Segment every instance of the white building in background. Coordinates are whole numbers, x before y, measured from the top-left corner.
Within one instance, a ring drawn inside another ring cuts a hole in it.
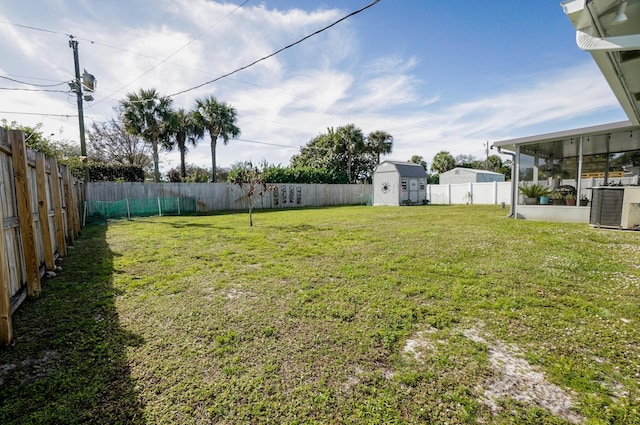
[[[439,177],[439,183],[444,184],[476,183],[497,182],[505,182],[505,176],[499,173],[483,170],[456,167],[456,168],[440,174]]]
[[[413,204],[422,205],[426,199],[426,193],[427,175],[423,165],[405,162],[385,161],[377,166],[372,178],[373,182],[373,206],[380,206],[384,205],[393,206]]]

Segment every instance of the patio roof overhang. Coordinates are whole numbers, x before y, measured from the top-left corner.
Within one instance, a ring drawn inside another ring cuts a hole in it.
[[[576,42],[580,48],[590,53],[600,69],[629,119],[631,124],[640,125],[640,25],[640,0],[565,0],[562,4],[563,9],[576,29]]]
[[[582,155],[593,155],[626,152],[640,149],[640,125],[633,125],[627,121],[619,122],[571,130],[494,142],[494,146],[503,149],[514,151],[519,148],[520,152],[529,154],[544,158],[552,158],[559,159],[579,156],[579,143],[582,139]]]

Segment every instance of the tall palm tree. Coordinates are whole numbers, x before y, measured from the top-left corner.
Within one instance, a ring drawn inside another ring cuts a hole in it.
[[[376,155],[378,165],[380,162],[380,158],[381,154],[384,155],[391,153],[394,139],[392,135],[385,131],[379,130],[372,132],[367,136],[368,146],[370,152]]]
[[[127,130],[130,134],[142,137],[148,143],[152,144],[154,168],[154,181],[160,181],[158,146],[159,141],[165,137],[171,111],[172,99],[166,96],[162,96],[154,89],[140,89],[139,92],[131,93],[127,94],[127,98],[120,102],[123,109],[123,121]]]
[[[347,157],[347,174],[349,183],[353,183],[352,168],[354,155],[361,152],[365,146],[362,130],[353,124],[348,124],[348,125],[340,127],[335,131],[336,142],[344,149]]]
[[[182,179],[186,178],[186,166],[185,157],[187,150],[187,142],[196,147],[199,133],[194,117],[193,111],[186,112],[184,108],[180,108],[171,114],[169,128],[168,130],[171,136],[175,139],[175,143],[180,154],[180,170]],[[174,148],[170,142],[168,148]]]
[[[215,183],[216,169],[216,148],[218,138],[222,137],[224,145],[228,144],[229,139],[239,136],[241,130],[236,126],[237,120],[235,108],[225,102],[219,102],[215,97],[211,96],[206,98],[197,99],[194,114],[194,119],[198,128],[198,137],[202,137],[205,129],[209,133],[211,140],[212,174],[211,181]]]

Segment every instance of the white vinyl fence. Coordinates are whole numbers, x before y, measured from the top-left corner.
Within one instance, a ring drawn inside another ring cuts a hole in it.
[[[511,201],[511,181],[506,182],[469,183],[455,184],[427,185],[427,198],[431,204],[500,204],[504,202],[507,206]],[[604,178],[587,178],[581,180],[580,194],[591,200],[591,188],[604,185]],[[609,184],[638,185],[638,176],[631,177],[609,178]],[[563,185],[571,185],[577,189],[577,181],[574,179],[564,179],[557,183]],[[554,183],[551,179],[538,181],[538,183],[552,187]]]
[[[427,185],[427,198],[431,204],[502,204],[500,203],[510,204],[511,196],[511,182],[487,182],[485,183],[469,183],[455,184]]]

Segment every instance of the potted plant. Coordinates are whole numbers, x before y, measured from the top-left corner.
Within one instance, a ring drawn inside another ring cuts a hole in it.
[[[569,193],[565,195],[565,197],[566,205],[571,206],[575,206],[576,204],[576,195],[572,193]]]
[[[541,195],[539,199],[540,206],[541,205],[548,205],[549,203],[549,195],[547,194],[545,195]]]
[[[538,203],[538,199],[542,196],[545,196],[549,194],[549,188],[539,184],[535,183],[530,185],[522,186],[519,188],[524,197],[525,204],[530,205],[534,205]]]
[[[588,197],[585,195],[581,195],[579,201],[579,205],[582,206],[587,206],[589,201]]]
[[[554,191],[550,193],[549,197],[551,201],[552,205],[566,205],[566,203],[565,198],[563,193],[559,191]]]

